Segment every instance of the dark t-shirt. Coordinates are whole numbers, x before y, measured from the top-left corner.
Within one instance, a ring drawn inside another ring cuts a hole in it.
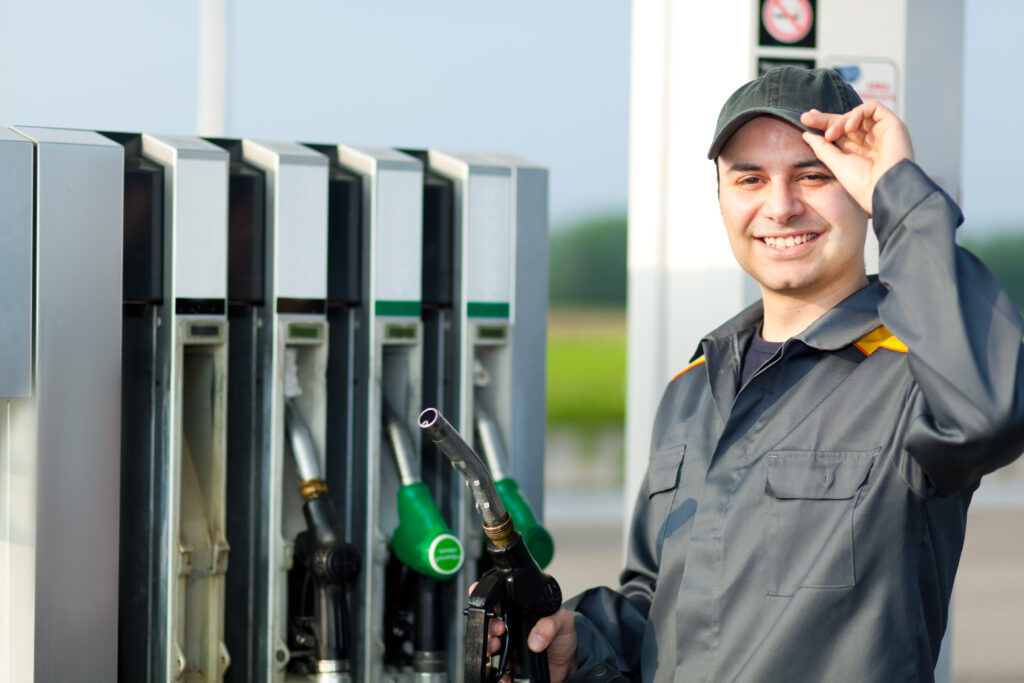
[[[762,339],[759,328],[752,338],[744,356],[739,387],[743,387],[754,373],[778,351],[784,342],[769,342]]]

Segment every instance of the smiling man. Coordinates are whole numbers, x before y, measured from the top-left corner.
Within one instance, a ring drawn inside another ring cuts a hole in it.
[[[914,163],[910,138],[904,122],[876,102],[863,103],[835,71],[782,68],[741,87],[723,106],[708,157],[717,165],[722,220],[737,261],[760,285],[763,299],[705,337],[690,364],[668,384],[655,421],[648,472],[632,520],[628,554],[619,589],[595,588],[567,602],[564,610],[537,623],[529,645],[548,651],[552,680],[731,681],[932,681],[963,541],[967,507],[982,475],[1012,461],[1024,447],[1024,320],[983,264],[954,243],[960,210]],[[879,276],[867,277],[862,257],[869,217],[880,242]],[[490,632],[497,637],[504,629],[495,619]]]

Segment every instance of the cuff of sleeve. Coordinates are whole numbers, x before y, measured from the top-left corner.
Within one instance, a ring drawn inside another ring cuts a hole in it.
[[[937,192],[942,194],[951,205],[957,206],[924,172],[920,167],[908,159],[904,159],[887,171],[879,180],[874,189],[872,199],[873,226],[882,249],[890,237],[908,214],[928,197]],[[957,222],[957,226],[963,221],[961,216]]]
[[[617,657],[596,627],[584,616],[580,614],[574,614],[574,620],[577,637],[577,671],[566,679],[566,683],[584,683],[590,681],[597,681],[615,683],[629,681],[614,667]]]

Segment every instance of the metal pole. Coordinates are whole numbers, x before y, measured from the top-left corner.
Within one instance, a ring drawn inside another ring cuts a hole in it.
[[[200,0],[199,25],[199,60],[197,114],[197,128],[200,136],[221,137],[225,134],[226,110],[226,79],[227,0]]]

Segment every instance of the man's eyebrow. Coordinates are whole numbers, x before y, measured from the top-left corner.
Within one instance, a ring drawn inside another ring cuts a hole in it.
[[[827,169],[827,167],[819,158],[812,158],[804,160],[798,162],[793,165],[794,170],[795,169],[816,168]]]
[[[758,172],[763,170],[762,166],[749,162],[736,162],[727,169],[728,172]]]
[[[748,172],[758,172],[763,171],[763,167],[755,163],[739,161],[729,166],[726,172],[737,172],[741,173]],[[815,158],[809,158],[797,162],[793,164],[792,168],[796,169],[817,168],[827,170],[827,166],[819,159]]]

